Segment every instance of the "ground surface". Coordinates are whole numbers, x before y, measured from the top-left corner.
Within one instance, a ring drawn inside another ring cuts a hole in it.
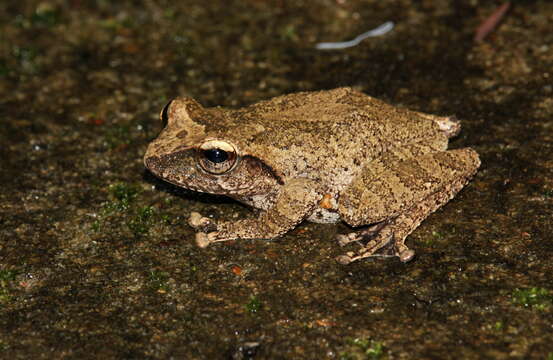
[[[480,43],[472,41],[476,27],[502,3],[495,1],[257,1],[114,1],[59,0],[53,1],[2,1],[0,5],[0,358],[13,359],[93,358],[258,359],[553,359],[551,336],[553,321],[553,236],[553,3],[549,1],[515,1],[500,27]],[[168,100],[178,95],[191,95],[207,106],[240,106],[287,92],[325,89],[349,85],[386,101],[426,112],[458,116],[464,128],[452,147],[472,146],[479,152],[484,164],[472,183],[444,208],[430,217],[407,241],[417,252],[417,259],[407,265],[394,260],[365,261],[342,267],[332,259],[342,251],[332,238],[346,226],[304,224],[277,242],[242,241],[198,249],[185,219],[192,210],[222,218],[251,215],[248,210],[229,201],[179,190],[155,179],[144,170],[141,160],[147,144],[159,131],[158,112]],[[344,41],[391,19],[397,24],[390,33],[346,50],[320,51],[313,48],[318,41]]]

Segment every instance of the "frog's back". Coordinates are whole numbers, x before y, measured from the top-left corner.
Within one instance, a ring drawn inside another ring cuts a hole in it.
[[[338,188],[349,181],[368,162],[380,156],[391,148],[414,142],[434,141],[429,139],[440,137],[440,141],[447,145],[447,138],[440,134],[436,123],[414,112],[391,106],[381,101],[349,88],[339,88],[333,90],[290,94],[257,103],[245,108],[225,113],[232,119],[227,122],[231,127],[225,128],[221,136],[237,145],[241,152],[261,159],[283,179],[304,176],[318,179],[329,184],[333,188]]]
[[[333,90],[313,92],[303,92],[281,96],[254,104],[244,109],[236,110],[233,116],[237,125],[244,126],[251,126],[256,129],[248,140],[248,145],[289,149],[295,147],[311,153],[324,152],[328,157],[347,150],[357,152],[365,157],[372,157],[382,152],[382,148],[416,142],[433,141],[437,138],[442,142],[447,140],[435,122],[413,111],[395,107],[350,88],[339,88]]]

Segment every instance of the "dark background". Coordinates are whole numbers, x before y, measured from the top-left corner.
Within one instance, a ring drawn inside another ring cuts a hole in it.
[[[552,327],[553,223],[553,3],[549,1],[514,1],[502,24],[481,43],[472,40],[476,29],[503,2],[497,1],[367,1],[327,0],[311,1],[255,0],[233,1],[29,1],[1,1],[0,13],[0,357],[8,359],[100,358],[183,359],[302,359],[553,359]],[[389,102],[425,112],[460,117],[464,128],[451,147],[471,146],[480,153],[483,164],[475,178],[455,199],[424,222],[407,241],[418,257],[406,265],[394,259],[359,262],[341,267],[332,259],[341,252],[333,237],[348,230],[344,225],[305,224],[275,242],[240,241],[198,249],[186,221],[191,210],[223,218],[251,215],[249,210],[228,200],[182,191],[155,179],[144,170],[141,160],[147,144],[159,132],[158,112],[171,97],[190,95],[206,106],[240,106],[288,92],[325,89],[348,85]],[[397,24],[391,32],[346,50],[320,51],[313,48],[318,41],[345,41],[390,19]]]

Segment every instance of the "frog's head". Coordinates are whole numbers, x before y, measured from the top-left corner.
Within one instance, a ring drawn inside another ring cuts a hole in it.
[[[144,157],[144,164],[151,172],[162,179],[179,186],[193,190],[236,197],[268,194],[283,184],[281,180],[262,160],[241,150],[234,138],[225,135],[229,133],[228,114],[225,109],[215,108],[205,109],[192,98],[178,98],[166,105],[159,115],[164,128],[157,138],[150,143]]]

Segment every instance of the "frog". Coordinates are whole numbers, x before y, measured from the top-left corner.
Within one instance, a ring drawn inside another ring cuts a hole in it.
[[[219,242],[243,239],[274,239],[284,235],[304,221],[319,223],[345,223],[350,229],[349,233],[336,235],[336,241],[345,249],[335,260],[344,265],[363,259],[378,257],[394,257],[405,263],[414,259],[415,251],[406,245],[406,239],[426,218],[453,198],[473,177],[481,163],[476,151],[469,147],[448,150],[448,141],[460,132],[460,121],[454,116],[438,116],[395,106],[350,87],[326,90],[298,92],[279,96],[240,108],[204,107],[191,97],[178,97],[168,103],[159,114],[164,128],[148,146],[144,158],[144,166],[157,177],[176,186],[199,192],[228,196],[257,210],[257,215],[236,220],[217,221],[196,212],[190,214],[188,223],[196,231],[195,242],[200,248]]]

